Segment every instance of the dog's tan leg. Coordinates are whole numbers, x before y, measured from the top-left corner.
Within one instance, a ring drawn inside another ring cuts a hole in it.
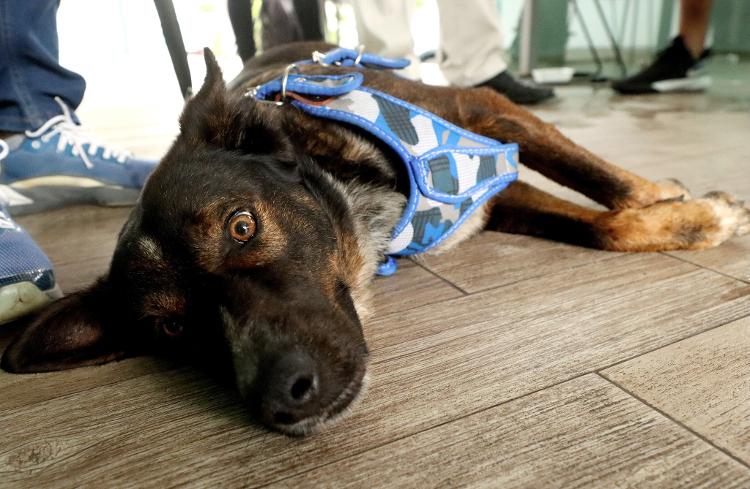
[[[491,200],[488,208],[489,216],[486,229],[542,237],[590,247],[614,251],[659,251],[683,249],[701,249],[715,246],[733,236],[750,232],[750,211],[724,193],[713,192],[699,199],[683,201],[677,199],[659,202],[640,208],[620,209],[605,211],[596,211],[562,200],[523,182],[515,182]]]
[[[433,112],[460,126],[477,133],[502,141],[516,142],[520,145],[522,163],[559,183],[575,190],[611,209],[643,208],[665,200],[682,199],[687,201],[690,197],[688,190],[675,180],[653,182],[607,162],[568,139],[551,124],[546,123],[493,90],[488,88],[466,89],[429,86],[396,79],[380,72],[366,72],[369,86],[388,92]]]
[[[679,182],[672,180],[655,183],[609,163],[571,141],[563,135],[552,125],[544,122],[529,112],[513,104],[505,98],[488,89],[467,90],[459,94],[459,116],[464,127],[499,140],[518,142],[521,152],[521,162],[555,181],[573,189],[612,209],[636,208],[648,206],[662,200],[678,198],[689,199],[689,193]]]

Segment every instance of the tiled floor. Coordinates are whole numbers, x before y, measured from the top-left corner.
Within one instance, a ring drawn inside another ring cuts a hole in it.
[[[599,252],[525,237],[485,233],[439,260],[403,263],[397,276],[375,280],[378,315],[365,327],[372,354],[370,393],[353,416],[330,431],[300,440],[268,432],[249,422],[234,393],[224,391],[195,370],[148,357],[99,367],[31,376],[0,375],[0,486],[152,485],[322,487],[451,487],[467,484],[492,487],[750,487],[750,235],[709,251],[634,255]],[[725,77],[706,95],[670,95],[629,99],[586,87],[560,88],[558,101],[535,111],[575,140],[616,163],[653,178],[678,177],[697,194],[714,189],[728,190],[750,201],[750,87]],[[126,209],[76,208],[20,219],[56,263],[61,284],[67,291],[82,287],[104,271]],[[174,118],[153,117],[148,108],[130,107],[115,118],[110,110],[84,109],[82,115],[108,138],[157,156],[166,148],[175,130]],[[585,203],[584,198],[547,182],[545,188]],[[542,177],[525,171],[524,177],[540,184]],[[14,331],[4,330],[2,344]]]

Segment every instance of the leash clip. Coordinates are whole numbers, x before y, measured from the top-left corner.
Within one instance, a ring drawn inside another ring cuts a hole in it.
[[[287,66],[284,71],[281,82],[280,100],[269,100],[257,97],[263,85],[257,85],[248,89],[243,95],[245,97],[253,98],[255,101],[276,106],[281,106],[286,104],[288,80],[291,73],[298,71],[298,66],[293,63]]]
[[[258,97],[258,93],[262,85],[257,85],[250,88],[243,94],[244,97],[253,98],[256,102],[270,105],[279,106],[283,105],[285,103],[282,101],[270,100],[266,100]]]
[[[331,63],[327,63],[325,60],[329,54],[336,54],[342,51],[341,49],[337,50],[334,50],[328,53],[323,53],[317,50],[312,53],[312,62],[324,67],[329,66],[344,66],[343,61],[348,60],[353,58],[345,56]],[[352,66],[356,66],[360,64],[365,51],[365,44],[359,44],[356,50],[356,56],[354,57]],[[344,50],[348,52],[352,50]]]
[[[312,56],[312,60],[314,64],[318,64],[322,66],[330,66],[330,64],[326,63],[324,60],[326,56],[326,54],[316,50],[317,51],[313,51]]]
[[[360,44],[357,48],[357,55],[355,59],[354,60],[354,64],[355,66],[359,64],[363,56],[365,50],[365,46],[364,44]]]
[[[297,64],[292,63],[285,68],[281,83],[281,98],[280,103],[285,103],[287,96],[287,91],[288,79],[292,71],[297,72],[299,71]]]

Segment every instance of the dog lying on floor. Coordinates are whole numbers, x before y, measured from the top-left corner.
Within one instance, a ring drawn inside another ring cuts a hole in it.
[[[120,234],[109,273],[87,289],[60,299],[35,318],[4,354],[1,367],[10,372],[42,372],[98,364],[142,354],[180,355],[231,374],[244,400],[264,423],[287,434],[306,434],[334,421],[350,410],[365,386],[368,352],[361,325],[369,315],[368,286],[382,260],[411,193],[406,167],[392,148],[353,125],[315,117],[287,103],[268,103],[246,96],[249,88],[281,77],[288,64],[332,47],[316,43],[302,43],[274,49],[250,61],[228,90],[212,53],[206,52],[207,75],[203,87],[186,106],[180,119],[181,133],[154,172]],[[750,211],[726,193],[714,192],[694,201],[677,181],[651,182],[608,163],[566,139],[557,130],[488,88],[468,89],[429,86],[395,77],[386,71],[310,64],[298,67],[302,75],[363,73],[365,86],[392,95],[479,135],[519,144],[524,165],[605,205],[606,211],[583,208],[516,180],[477,207],[455,233],[429,252],[446,250],[483,229],[536,236],[605,250],[650,251],[709,248],[750,230]],[[326,104],[325,96],[312,99],[312,103]]]

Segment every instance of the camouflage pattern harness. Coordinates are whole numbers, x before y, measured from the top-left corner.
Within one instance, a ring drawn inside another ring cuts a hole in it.
[[[288,66],[282,77],[252,89],[246,94],[259,100],[282,105],[287,99],[296,107],[314,116],[357,126],[386,143],[401,157],[408,171],[411,188],[404,214],[394,229],[386,258],[377,271],[382,275],[392,275],[396,270],[395,256],[405,256],[424,252],[440,244],[455,232],[467,218],[489,198],[501,191],[518,177],[518,144],[504,144],[461,128],[421,108],[385,93],[363,86],[363,75],[358,72],[334,75],[306,75],[294,73],[297,64],[315,63],[388,68],[400,68],[407,65],[409,61],[388,59],[353,50],[337,49],[325,54],[315,53],[312,61],[305,61]]]

